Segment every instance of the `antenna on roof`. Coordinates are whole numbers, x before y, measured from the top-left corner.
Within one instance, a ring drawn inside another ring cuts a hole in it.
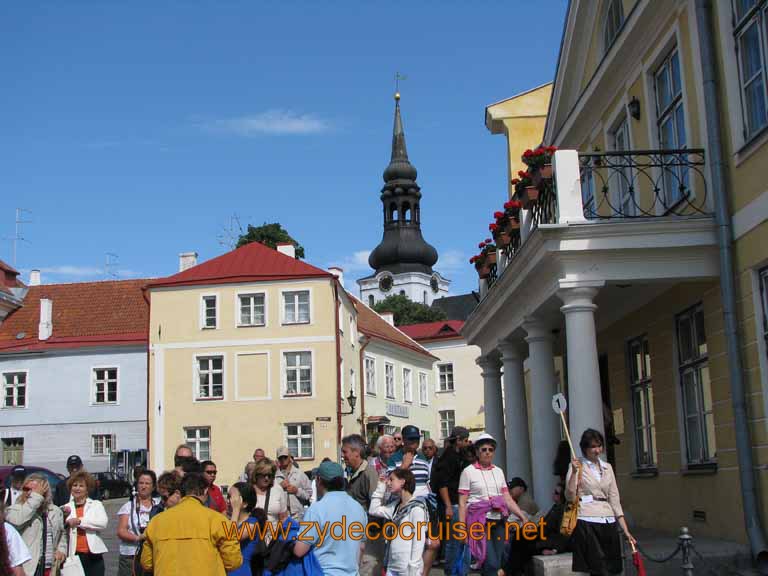
[[[32,223],[32,221],[24,219],[25,215],[31,215],[32,211],[24,208],[16,208],[15,225],[15,231],[14,236],[10,238],[7,237],[4,239],[12,241],[12,258],[13,266],[17,267],[17,258],[18,242],[30,242],[23,236],[23,224]]]
[[[239,216],[237,214],[233,214],[230,218],[228,225],[222,226],[220,234],[216,237],[220,245],[232,250],[237,246],[239,239],[244,233]]]
[[[117,254],[108,252],[105,255],[105,265],[104,269],[106,278],[118,279],[118,274],[115,268],[118,264],[119,258]]]

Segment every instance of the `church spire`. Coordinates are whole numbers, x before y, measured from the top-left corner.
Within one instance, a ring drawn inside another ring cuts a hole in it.
[[[416,168],[409,162],[406,145],[405,136],[400,109],[400,95],[398,91],[395,94],[395,110],[392,143],[391,158],[390,163],[384,172],[383,177],[386,183],[396,180],[409,180],[415,182],[417,175]]]

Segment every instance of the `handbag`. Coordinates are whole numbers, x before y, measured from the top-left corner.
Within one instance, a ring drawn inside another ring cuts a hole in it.
[[[59,572],[60,576],[86,576],[80,559],[75,553],[77,542],[77,527],[71,527],[69,535],[68,550],[68,554]],[[70,498],[70,511],[76,515],[74,501]]]
[[[573,502],[566,501],[563,515],[560,527],[560,533],[565,536],[570,537],[575,530],[578,518],[579,500],[579,487],[582,477],[583,463],[579,468],[575,498]]]

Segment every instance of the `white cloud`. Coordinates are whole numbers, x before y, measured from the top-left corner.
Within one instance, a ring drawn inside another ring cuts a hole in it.
[[[236,134],[242,136],[253,136],[261,134],[280,135],[293,135],[314,134],[326,132],[331,129],[331,123],[327,120],[310,113],[297,113],[291,110],[277,109],[272,109],[256,114],[215,120],[201,123],[202,127],[212,130]]]
[[[104,273],[104,269],[100,268],[84,266],[60,265],[61,266],[45,267],[41,268],[40,270],[42,274],[49,274],[65,276],[91,277],[100,275]]]
[[[464,252],[457,250],[447,250],[439,255],[439,260],[436,266],[437,270],[446,275],[463,269],[467,265],[468,259]]]
[[[359,288],[356,282],[358,278],[373,273],[368,263],[368,258],[370,254],[371,250],[358,250],[347,256],[333,260],[326,267],[337,266],[343,269],[344,273],[344,286],[347,291],[359,298]]]
[[[114,275],[108,277],[103,267],[69,265],[60,265],[56,266],[42,267],[38,270],[40,270],[43,283],[90,281],[97,280],[138,278],[145,276],[142,273],[131,269],[120,268],[111,270]],[[30,269],[22,269],[21,272],[23,277],[29,278]]]

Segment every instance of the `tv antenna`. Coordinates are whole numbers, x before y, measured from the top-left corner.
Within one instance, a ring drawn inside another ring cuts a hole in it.
[[[33,213],[31,210],[23,208],[16,208],[15,214],[15,230],[14,235],[10,238],[5,238],[6,240],[10,240],[12,243],[12,258],[13,266],[17,267],[17,255],[19,242],[30,242],[24,237],[23,228],[23,224],[29,224],[33,221],[24,219]]]
[[[229,220],[229,225],[223,225],[220,233],[217,238],[219,244],[231,250],[235,248],[241,235],[244,233],[239,216],[237,214],[233,214]]]
[[[118,279],[118,274],[115,268],[118,264],[119,258],[117,254],[109,252],[105,253],[105,264],[104,268],[105,272],[105,276],[109,279]]]

